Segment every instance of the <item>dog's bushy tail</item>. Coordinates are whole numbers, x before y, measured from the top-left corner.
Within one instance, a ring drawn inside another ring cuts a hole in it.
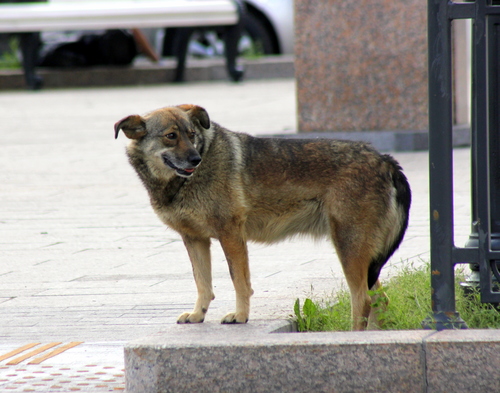
[[[391,244],[387,245],[385,252],[379,254],[371,261],[368,272],[368,288],[372,288],[378,279],[381,269],[387,261],[397,249],[403,240],[408,225],[409,217],[409,213],[411,202],[411,190],[407,179],[403,172],[401,167],[397,161],[389,155],[383,155],[382,157],[384,161],[388,163],[393,169],[391,174],[393,185],[396,191],[394,196],[400,219],[399,225],[399,232],[394,238]]]

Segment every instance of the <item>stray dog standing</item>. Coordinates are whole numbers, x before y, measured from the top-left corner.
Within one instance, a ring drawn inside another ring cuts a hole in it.
[[[178,323],[202,323],[213,296],[210,248],[211,237],[219,240],[226,257],[236,293],[236,310],[223,318],[221,323],[246,323],[249,319],[251,287],[247,247],[247,241],[273,243],[298,234],[308,234],[314,237],[331,237],[342,265],[351,295],[353,330],[365,330],[371,311],[371,300],[367,290],[379,287],[378,278],[382,267],[401,243],[408,223],[411,194],[409,184],[398,163],[390,155],[381,155],[365,143],[334,140],[310,140],[259,138],[230,131],[211,121],[205,109],[194,105],[180,105],[156,110],[144,116],[131,115],[115,123],[115,138],[121,129],[131,141],[127,149],[128,158],[148,191],[153,208],[162,221],[181,235],[191,260],[198,296],[193,311],[180,315]]]

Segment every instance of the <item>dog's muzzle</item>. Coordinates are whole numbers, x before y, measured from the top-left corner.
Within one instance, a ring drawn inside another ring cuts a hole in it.
[[[193,173],[198,165],[199,165],[201,161],[201,157],[197,154],[196,155],[192,154],[187,159],[188,167],[184,168],[181,168],[177,166],[164,155],[162,155],[162,159],[165,164],[166,165],[175,170],[178,175],[182,177],[190,177]]]

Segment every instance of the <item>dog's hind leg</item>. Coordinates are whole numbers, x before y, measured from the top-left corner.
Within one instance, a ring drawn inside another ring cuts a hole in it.
[[[187,312],[180,315],[176,323],[200,323],[204,321],[205,315],[211,302],[214,298],[212,283],[211,261],[210,250],[210,239],[204,239],[192,238],[188,236],[183,236],[183,240],[192,264],[193,271],[198,293],[198,297],[192,312]]]
[[[254,292],[251,287],[248,257],[248,252],[246,242],[242,237],[235,233],[221,237],[219,239],[228,263],[230,273],[236,293],[236,311],[229,313],[222,319],[221,323],[227,324],[236,323],[245,323],[248,321],[250,309],[250,298]]]
[[[371,309],[371,298],[368,294],[368,290],[366,276],[362,274],[362,272],[357,269],[354,271],[344,266],[344,271],[351,295],[351,308],[352,330],[364,330],[366,329]]]
[[[343,269],[346,280],[350,291],[351,301],[352,330],[365,330],[366,328],[371,309],[371,298],[368,293],[368,272],[372,257],[371,247],[367,244],[364,227],[358,224],[353,225],[347,222],[339,223],[332,219],[331,222],[331,228],[332,240],[334,244]]]

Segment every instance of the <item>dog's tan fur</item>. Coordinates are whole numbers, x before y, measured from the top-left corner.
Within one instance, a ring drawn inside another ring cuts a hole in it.
[[[382,155],[364,143],[333,140],[305,140],[257,138],[245,134],[232,132],[211,121],[203,108],[191,104],[159,109],[144,116],[130,115],[115,124],[116,137],[121,129],[131,141],[127,149],[129,160],[141,179],[149,194],[153,208],[162,221],[181,235],[190,258],[198,291],[198,298],[193,310],[179,316],[178,323],[203,322],[210,303],[214,298],[211,274],[210,238],[218,239],[226,256],[236,293],[236,310],[223,318],[222,323],[245,323],[249,319],[251,287],[246,241],[271,243],[299,234],[331,238],[339,256],[351,294],[353,330],[365,329],[371,310],[368,289],[377,287],[380,270],[401,242],[407,226],[411,195],[409,185],[397,162],[388,155]]]

